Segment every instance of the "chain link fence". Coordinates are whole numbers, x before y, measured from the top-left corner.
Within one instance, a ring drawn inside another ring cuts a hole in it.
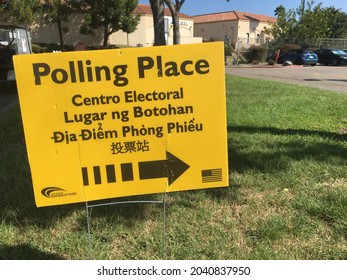
[[[337,38],[321,38],[323,39],[319,39],[319,48],[334,48],[338,49],[347,50],[347,39]]]

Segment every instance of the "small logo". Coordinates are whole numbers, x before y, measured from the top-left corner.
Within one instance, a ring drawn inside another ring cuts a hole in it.
[[[53,198],[66,196],[68,193],[67,191],[61,188],[57,187],[46,187],[48,188],[44,188],[41,192],[42,195],[48,198]]]

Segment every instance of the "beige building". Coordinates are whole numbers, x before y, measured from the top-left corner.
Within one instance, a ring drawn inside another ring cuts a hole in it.
[[[231,45],[235,48],[245,47],[245,48],[265,42],[267,38],[271,40],[272,36],[265,33],[265,28],[268,28],[278,20],[274,17],[244,12],[232,11],[227,12],[215,13],[194,16],[194,35],[203,38],[203,41],[225,41],[226,43]]]
[[[139,4],[136,8],[133,13],[141,15],[140,21],[135,32],[128,34],[120,31],[113,34],[109,37],[109,45],[147,46],[153,46],[154,42],[154,32],[152,11],[150,5]],[[70,31],[64,34],[64,43],[67,45],[75,45],[79,43],[86,45],[98,46],[102,45],[102,32],[97,32],[96,36],[86,36],[79,33],[80,26],[83,21],[83,15],[80,13],[74,13],[70,16],[68,26]],[[59,43],[59,36],[56,24],[48,24],[40,20],[31,26],[32,42],[35,43]],[[202,37],[194,37],[194,19],[187,15],[180,13],[180,22],[181,44],[197,43],[202,43]],[[172,44],[173,38],[172,21],[170,12],[166,7],[165,12],[165,24],[167,44]]]

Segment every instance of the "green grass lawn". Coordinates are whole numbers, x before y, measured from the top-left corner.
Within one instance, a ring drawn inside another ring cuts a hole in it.
[[[347,259],[347,95],[316,89],[268,81],[226,76],[227,90],[228,138],[230,186],[226,188],[171,193],[166,195],[165,235],[163,229],[163,208],[161,204],[123,204],[93,208],[91,215],[91,252],[89,249],[85,203],[39,208],[35,206],[18,104],[0,115],[0,259],[88,259],[90,255],[94,259],[269,259]],[[141,199],[163,199],[162,194],[141,197]]]

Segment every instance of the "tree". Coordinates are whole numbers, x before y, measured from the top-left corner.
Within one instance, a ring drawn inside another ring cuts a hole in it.
[[[129,34],[134,32],[137,28],[138,23],[140,18],[139,14],[137,17],[137,20],[134,20],[134,17],[130,16],[129,17],[125,17],[122,23],[122,31],[126,33],[127,33],[127,37],[128,37]],[[131,10],[131,12],[134,10],[132,2],[129,1],[124,4],[129,6],[127,10]],[[128,44],[129,46],[129,42],[128,38],[127,38]]]
[[[300,3],[299,9],[300,17],[303,17],[305,13],[306,0],[301,0],[301,5]]]
[[[335,38],[342,35],[344,33],[347,22],[347,15],[334,7],[327,8],[323,8],[321,3],[315,5],[314,1],[307,2],[305,1],[301,1],[301,5],[296,9],[291,9],[287,12],[282,5],[276,8],[274,12],[277,17],[277,23],[275,24],[267,31],[273,35],[277,39],[282,39],[284,38],[292,43],[300,44],[303,47],[310,45],[316,44],[320,38]]]
[[[339,9],[337,9],[334,7],[330,7],[326,9],[331,16],[329,18],[329,25],[331,28],[331,32],[330,37],[333,38],[343,38],[347,37],[347,14],[343,12]]]
[[[265,30],[268,34],[272,34],[275,38],[286,38],[290,36],[291,31],[294,21],[296,21],[296,15],[293,10],[289,10],[288,12],[282,4],[275,9],[274,13],[277,18],[277,22],[270,28],[265,28]]]
[[[295,29],[298,38],[300,38],[302,42],[310,42],[312,45],[312,42],[318,41],[319,38],[327,38],[331,36],[331,28],[329,24],[329,20],[330,14],[327,10],[322,8],[322,4],[321,3],[316,6],[312,8],[310,4],[307,10],[305,10],[298,23]]]
[[[168,7],[171,13],[172,18],[173,30],[173,44],[180,44],[181,42],[180,32],[179,19],[179,13],[181,8],[185,1],[186,0],[175,0],[175,4],[171,1],[173,0],[164,0],[165,3]]]
[[[164,11],[164,4],[163,0],[150,0],[150,3],[153,16],[154,34],[154,44],[155,46],[166,45],[165,32]]]
[[[7,7],[7,5],[6,1],[0,1],[0,13],[2,16]],[[0,17],[0,21],[1,19],[3,17]]]
[[[72,10],[73,10],[75,3],[75,1],[58,0],[45,0],[44,9],[45,13],[43,17],[46,22],[51,23],[56,23],[59,34],[59,39],[61,48],[61,52],[65,50],[65,46],[63,36],[63,32],[68,32],[69,30],[67,26],[63,27],[63,22],[67,23]]]
[[[82,8],[84,9],[85,15],[84,19],[85,21],[82,25],[80,32],[85,35],[90,34],[95,35],[95,30],[102,28],[103,32],[103,48],[106,48],[108,44],[108,40],[110,35],[121,30],[128,33],[134,31],[140,19],[140,15],[133,15],[132,13],[138,4],[137,0],[85,0],[83,3]]]
[[[0,21],[11,23],[27,25],[32,23],[37,14],[41,12],[41,6],[38,0],[26,0],[24,1],[14,0],[1,1],[1,7],[2,11],[0,17]]]
[[[279,6],[275,9],[274,14],[277,18],[285,16],[286,10],[284,6],[282,5]]]

